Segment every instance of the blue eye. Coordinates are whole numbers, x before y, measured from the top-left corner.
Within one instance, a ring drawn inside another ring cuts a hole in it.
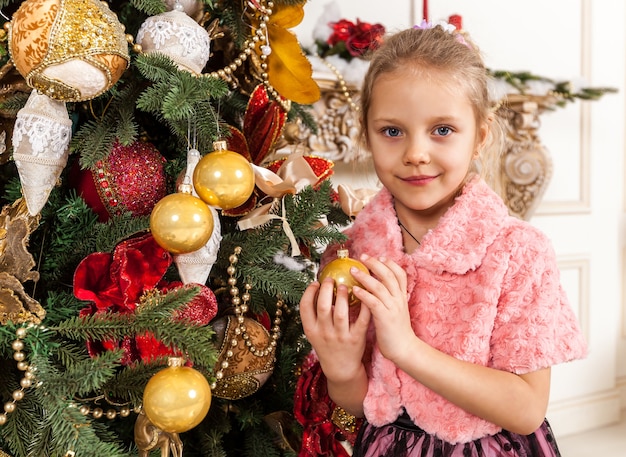
[[[399,129],[392,127],[388,127],[383,129],[382,130],[383,134],[390,137],[396,137],[401,135],[401,131]]]
[[[452,130],[450,127],[444,126],[439,126],[441,127],[437,127],[434,131],[434,134],[438,136],[448,136],[451,132],[452,134]]]

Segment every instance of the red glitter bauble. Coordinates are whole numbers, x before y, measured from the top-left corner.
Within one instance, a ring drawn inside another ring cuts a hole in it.
[[[100,221],[107,221],[110,217],[129,212],[136,216],[142,216],[149,215],[156,203],[167,194],[164,167],[165,159],[153,144],[137,141],[126,147],[116,141],[107,159],[98,161],[94,169],[78,171],[75,175],[76,181],[75,186],[89,206],[99,215]]]

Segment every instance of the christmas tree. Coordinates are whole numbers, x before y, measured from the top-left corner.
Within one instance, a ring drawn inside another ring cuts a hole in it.
[[[1,0],[6,22],[0,43],[2,54],[0,109],[5,150],[1,155],[0,302],[0,456],[35,457],[180,455],[191,456],[277,456],[298,454],[303,427],[294,417],[294,393],[309,347],[303,335],[297,309],[302,292],[314,276],[322,247],[343,240],[340,230],[349,220],[337,204],[330,180],[332,162],[300,153],[288,131],[297,124],[316,131],[309,107],[320,96],[308,62],[290,29],[303,19],[303,0],[200,1],[196,0],[141,0],[101,2],[96,0]]]

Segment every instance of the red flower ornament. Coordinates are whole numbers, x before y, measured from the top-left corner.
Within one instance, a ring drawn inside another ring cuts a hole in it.
[[[166,282],[162,278],[172,262],[172,255],[158,245],[151,234],[143,234],[120,242],[114,249],[113,253],[98,252],[89,255],[82,260],[77,267],[74,276],[74,295],[79,299],[91,302],[81,310],[80,316],[110,313],[133,314],[143,294],[153,288],[163,292],[179,287],[200,287],[201,291],[188,305],[178,311],[172,318],[179,320],[186,320],[192,325],[207,325],[217,313],[217,299],[208,287],[198,284],[184,285],[180,282]],[[166,346],[149,334],[142,335],[128,335],[121,341],[108,340],[102,341],[87,341],[87,349],[92,358],[106,350],[123,349],[124,353],[121,363],[125,365],[141,360],[146,361],[162,356],[175,355],[176,351]]]

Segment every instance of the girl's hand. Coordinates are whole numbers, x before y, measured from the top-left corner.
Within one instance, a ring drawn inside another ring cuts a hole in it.
[[[362,372],[362,359],[365,348],[365,338],[371,315],[367,306],[361,308],[354,322],[350,323],[350,311],[347,286],[341,285],[337,286],[336,299],[334,295],[334,282],[332,278],[326,278],[322,283],[314,282],[307,287],[300,302],[300,313],[305,334],[315,350],[320,362],[322,369],[328,380],[339,383],[349,381]]]
[[[407,277],[405,271],[397,264],[389,259],[383,258],[375,259],[363,254],[360,259],[370,270],[371,276],[364,273],[355,268],[350,271],[354,278],[361,283],[363,287],[353,287],[353,293],[372,314],[375,326],[378,345],[382,354],[390,360],[396,361],[407,357],[407,351],[411,351],[411,343],[417,338],[411,326],[407,294]]]

